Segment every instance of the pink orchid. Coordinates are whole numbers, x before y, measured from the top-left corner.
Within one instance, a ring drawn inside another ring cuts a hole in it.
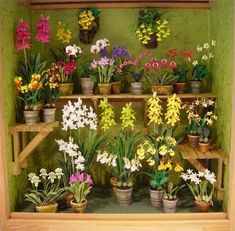
[[[161,62],[161,68],[166,68],[167,66],[168,61],[166,59],[162,59]]]
[[[149,63],[146,63],[145,66],[145,70],[148,71],[150,70],[151,66]]]
[[[90,185],[93,185],[93,180],[92,180],[90,175],[87,174],[86,183]]]
[[[72,184],[76,182],[77,180],[76,176],[75,175],[71,175],[70,178],[69,184]]]
[[[152,63],[152,66],[154,70],[158,70],[160,65],[158,64],[160,63],[155,62],[157,63]]]
[[[27,22],[22,19],[20,19],[19,23],[16,30],[16,41],[17,51],[23,50],[26,49],[30,49],[31,47],[30,41],[29,41],[31,37],[31,33],[29,32],[30,28]]]
[[[42,14],[41,17],[36,26],[36,30],[37,32],[35,38],[38,41],[44,43],[49,43],[51,38],[50,32],[49,21],[49,17],[44,17]]]
[[[173,70],[177,67],[176,62],[172,61],[171,61],[169,65],[172,70]]]

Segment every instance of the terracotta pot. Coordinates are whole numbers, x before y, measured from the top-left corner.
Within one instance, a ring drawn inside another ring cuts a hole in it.
[[[68,208],[72,207],[71,206],[71,202],[74,198],[74,195],[71,193],[66,193],[64,196],[64,201],[65,201]]]
[[[158,208],[162,206],[162,199],[164,191],[162,190],[155,190],[149,189],[150,197],[152,206],[156,208]]]
[[[174,92],[177,94],[184,94],[186,89],[186,83],[183,83],[177,82],[173,84],[174,88]]]
[[[36,207],[36,211],[40,213],[56,213],[58,208],[58,203],[53,203],[53,204],[42,206],[34,206]]]
[[[131,204],[131,200],[133,188],[125,189],[116,188],[115,192],[118,202],[120,205],[121,206],[123,207],[127,207]]]
[[[82,78],[80,79],[81,81],[82,93],[88,95],[93,95],[94,93],[94,82],[91,81],[90,78]]]
[[[138,95],[142,94],[143,90],[143,82],[131,82],[131,93],[134,94]]]
[[[197,201],[195,201],[195,204],[199,212],[208,212],[211,205],[211,202]]]
[[[188,136],[189,146],[193,148],[198,148],[199,144],[199,142],[200,136],[198,135],[189,135],[188,133],[187,138]]]
[[[111,94],[111,90],[112,84],[110,83],[105,84],[107,83],[100,83],[98,84],[100,95],[110,95]]]
[[[112,93],[115,94],[120,94],[121,92],[121,82],[120,81],[118,82],[112,82]]]
[[[159,95],[170,95],[172,92],[172,85],[168,86],[152,86],[152,93],[156,92],[158,96]]]
[[[191,92],[197,94],[201,92],[201,81],[191,81]]]
[[[50,122],[54,122],[55,120],[55,118],[56,108],[46,108],[44,109],[43,110],[43,120],[45,123]]]
[[[201,152],[208,152],[209,148],[209,143],[207,143],[199,142],[199,148]]]
[[[71,205],[71,206],[74,210],[76,213],[84,213],[85,210],[87,206],[87,202],[88,203],[86,199],[85,200],[83,203],[77,203],[73,200],[70,201]]]
[[[59,92],[60,90],[61,95],[65,96],[70,95],[72,95],[73,89],[73,85],[75,84],[71,83],[59,83],[58,86]]]
[[[35,124],[39,122],[39,111],[35,110],[37,111],[24,111],[24,113],[25,123],[31,125],[31,124]]]
[[[174,213],[176,212],[176,208],[178,199],[174,200],[170,200],[162,199],[163,201],[163,209],[165,213]]]

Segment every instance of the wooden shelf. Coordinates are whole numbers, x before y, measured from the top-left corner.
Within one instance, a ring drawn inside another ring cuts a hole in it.
[[[189,161],[198,171],[202,171],[203,169],[208,168],[208,160],[213,160],[213,159],[218,161],[217,172],[217,181],[215,186],[217,190],[217,199],[219,200],[223,200],[223,194],[224,192],[222,180],[223,176],[223,165],[228,165],[228,158],[224,152],[215,145],[211,145],[208,152],[201,152],[198,148],[194,148],[190,147],[187,143],[183,143],[178,146],[183,158],[184,159]]]
[[[27,166],[27,158],[32,152],[47,136],[50,133],[57,127],[59,126],[59,122],[57,120],[56,122],[46,123],[39,123],[30,125],[26,124],[18,124],[11,128],[11,133],[13,137],[13,152],[14,156],[13,165],[13,175],[19,175],[20,173],[20,168],[26,168]],[[38,132],[38,133],[28,144],[27,137],[27,133],[29,132]]]

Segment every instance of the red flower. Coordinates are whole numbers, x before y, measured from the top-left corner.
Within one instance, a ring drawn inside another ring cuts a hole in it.
[[[151,61],[152,65],[154,63],[157,63],[157,59],[156,58],[152,58]]]
[[[151,64],[150,63],[146,63],[145,66],[145,70],[148,71],[150,70],[151,66]]]
[[[193,55],[193,52],[192,52],[188,50],[184,50],[182,53],[182,56],[186,57],[190,62]]]
[[[29,41],[31,37],[31,33],[29,31],[30,28],[27,22],[22,19],[20,19],[19,23],[16,30],[16,41],[17,51],[18,51],[26,49],[30,49],[31,47],[30,41]]]
[[[65,63],[64,68],[65,77],[66,76],[68,76],[73,73],[76,69],[76,62],[72,60],[71,60],[67,63]]]
[[[178,55],[177,50],[178,49],[174,48],[167,51],[169,52],[166,54],[166,57],[171,58],[173,58],[177,56]]]
[[[172,70],[174,70],[177,66],[176,62],[172,61],[171,61],[169,65]]]
[[[37,33],[35,37],[36,40],[43,43],[49,43],[51,38],[50,33],[49,21],[49,17],[43,17],[43,15],[42,15],[39,21],[36,26],[36,29]]]
[[[157,63],[152,63],[152,66],[154,70],[158,70],[160,65],[158,64],[160,63],[155,62]]]
[[[168,61],[166,59],[162,59],[161,62],[161,68],[166,68],[167,66]]]

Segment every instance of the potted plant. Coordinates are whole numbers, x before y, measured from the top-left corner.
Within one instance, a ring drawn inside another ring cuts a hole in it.
[[[99,16],[101,12],[96,8],[90,8],[79,13],[78,17],[79,33],[79,40],[84,43],[87,44],[91,43],[93,40],[93,39],[99,28],[99,23],[100,19]]]
[[[173,75],[177,77],[176,83],[175,81],[173,84],[174,88],[174,92],[177,94],[181,94],[185,93],[186,87],[187,76],[188,72],[188,67],[187,69],[186,65],[178,65],[173,71]]]
[[[29,192],[25,194],[25,201],[32,203],[35,207],[37,212],[52,213],[58,212],[57,211],[58,205],[57,201],[61,199],[62,198],[65,191],[65,190],[61,185],[61,181],[63,174],[62,169],[58,168],[56,168],[54,172],[49,172],[48,174],[46,169],[42,168],[40,171],[40,175],[38,176],[34,173],[29,173],[28,175],[28,179],[31,183],[32,184],[32,188]]]
[[[192,64],[193,68],[192,67],[192,72],[191,89],[192,93],[200,93],[201,91],[201,83],[204,78],[208,77],[210,72],[209,69],[209,65],[210,61],[214,56],[210,48],[213,48],[216,44],[217,43],[213,40],[212,39],[211,44],[207,43],[197,47],[198,59],[192,60]]]
[[[202,134],[203,128],[204,128],[212,125],[213,123],[217,118],[217,117],[213,112],[214,101],[211,99],[203,99],[199,100],[194,101],[190,104],[186,103],[183,107],[186,111],[187,116],[188,114],[188,119],[187,136],[189,143],[189,145],[193,148],[198,148],[201,132]]]
[[[199,144],[199,148],[201,152],[207,152],[209,149],[209,144],[210,146],[209,139],[210,131],[208,127],[207,127],[200,128],[200,132],[199,130],[200,135]]]
[[[203,171],[195,172],[191,171],[193,170],[188,169],[185,174],[184,172],[181,176],[185,182],[189,182],[187,184],[190,190],[193,195],[195,200],[195,204],[199,212],[208,212],[209,209],[212,204],[213,206],[212,197],[213,199],[214,186],[216,179],[215,174],[207,169],[204,169]]]
[[[146,8],[139,11],[139,15],[137,25],[135,32],[139,40],[145,47],[150,49],[155,48],[158,46],[158,42],[162,41],[170,35],[170,30],[167,25],[168,25],[168,21],[166,19],[162,20],[160,14],[154,9],[153,9]]]
[[[94,84],[96,80],[96,79],[94,80],[95,77],[92,74],[90,70],[88,65],[84,63],[82,63],[81,66],[81,68],[83,76],[81,76],[80,81],[81,81],[82,93],[86,95],[93,95],[94,93]]]
[[[121,125],[122,131],[109,142],[108,146],[108,150],[103,151],[99,150],[97,156],[97,162],[103,164],[108,165],[112,173],[116,178],[114,188],[116,184],[115,192],[118,202],[121,206],[130,206],[134,182],[133,182],[135,174],[140,169],[141,165],[140,161],[136,154],[137,145],[141,138],[141,133],[133,131],[135,118],[135,113],[132,108],[131,103],[122,108],[121,117]]]
[[[22,77],[16,77],[15,79],[16,89],[19,94],[17,97],[18,97],[18,99],[22,101],[24,105],[24,113],[25,123],[28,124],[34,124],[38,122],[39,122],[39,109],[41,108],[40,101],[40,90],[42,86],[41,78],[41,74],[32,74],[31,79],[29,83],[23,83],[23,81]]]
[[[143,90],[143,83],[141,80],[143,76],[144,72],[143,69],[137,67],[141,64],[142,59],[143,59],[147,56],[151,55],[151,52],[147,51],[146,51],[142,53],[139,53],[135,59],[131,60],[127,60],[120,64],[118,69],[117,70],[118,73],[122,73],[126,71],[128,73],[130,73],[130,78],[135,81],[131,81],[131,93],[136,94],[142,94]]]
[[[173,73],[174,70],[177,66],[175,62],[174,61],[168,62],[168,60],[166,59],[162,59],[159,63],[156,58],[152,58],[150,62],[145,64],[145,76],[150,85],[151,85],[153,94],[156,91],[157,94],[162,95],[167,95],[171,94],[172,90],[172,86],[175,81],[176,83],[177,78]]]
[[[177,186],[174,187],[174,184],[172,182],[168,182],[166,189],[164,190],[163,199],[163,208],[165,213],[174,213],[176,212],[176,208],[178,199],[177,194],[185,185]]]
[[[87,206],[88,201],[87,200],[87,195],[89,194],[93,184],[93,182],[90,175],[84,172],[80,173],[79,172],[70,176],[70,183],[69,181],[70,186],[68,187],[68,191],[70,191],[73,195],[74,197],[75,198],[70,201],[71,205],[75,212],[79,213],[83,213],[85,210]]]

